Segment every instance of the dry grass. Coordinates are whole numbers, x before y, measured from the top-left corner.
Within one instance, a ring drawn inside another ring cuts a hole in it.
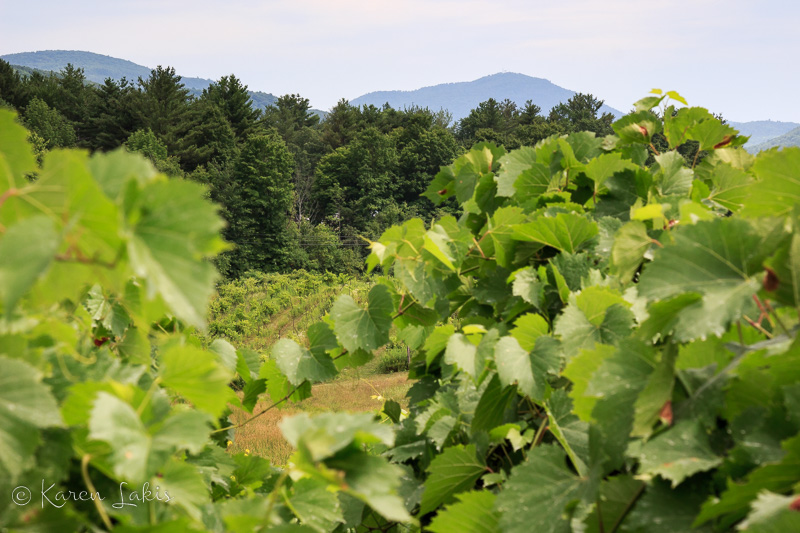
[[[278,425],[284,417],[302,412],[315,413],[327,411],[348,411],[352,412],[377,411],[381,409],[385,400],[395,400],[405,407],[407,403],[405,395],[412,384],[405,372],[385,375],[368,375],[362,378],[357,375],[358,371],[350,371],[344,377],[331,382],[312,386],[312,396],[302,402],[273,409],[246,425],[236,430],[234,441],[228,450],[235,453],[244,451],[267,458],[275,465],[285,465],[293,450],[283,438]],[[252,415],[243,411],[237,411],[230,417],[234,423],[241,423]],[[269,402],[260,402],[252,412],[258,413],[269,406]],[[365,368],[359,372],[363,375],[369,373],[369,369]],[[373,397],[379,395],[382,399]]]

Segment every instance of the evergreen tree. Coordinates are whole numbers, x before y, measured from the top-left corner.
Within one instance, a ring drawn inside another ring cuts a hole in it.
[[[598,117],[598,113],[604,102],[589,94],[577,93],[565,103],[561,103],[551,109],[549,117],[550,122],[558,123],[564,129],[569,132],[586,131],[594,132],[598,136],[603,136],[613,133],[611,126],[615,117],[609,113],[604,113]]]
[[[186,132],[180,140],[175,155],[180,159],[182,167],[187,171],[191,171],[201,165],[206,165],[212,161],[223,162],[232,157],[236,147],[235,133],[221,108],[206,99],[200,99],[191,103],[187,119]]]
[[[140,105],[139,118],[143,127],[151,129],[155,134],[167,147],[170,153],[177,151],[182,137],[186,132],[189,109],[189,92],[181,81],[181,77],[176,74],[174,68],[170,67],[165,68],[158,66],[146,80],[140,77],[138,81],[142,95]]]
[[[293,159],[281,138],[274,132],[269,132],[264,135],[251,136],[244,144],[231,172],[222,172],[211,176],[212,198],[223,205],[223,213],[229,224],[224,236],[236,245],[235,249],[227,253],[228,275],[237,276],[251,269],[268,271],[277,270],[290,263],[292,251],[288,248],[289,238],[287,222],[292,203],[292,181]]]
[[[217,105],[230,124],[237,138],[243,141],[246,137],[254,133],[257,128],[257,122],[261,114],[260,110],[253,108],[252,101],[247,89],[233,74],[229,76],[224,76],[204,90],[201,98]]]
[[[0,100],[4,101],[16,108],[20,109],[26,106],[27,102],[24,97],[25,91],[25,87],[21,77],[8,62],[0,59]]]
[[[139,92],[124,78],[118,81],[107,78],[103,84],[94,89],[94,94],[89,101],[89,110],[85,128],[85,134],[84,145],[93,150],[100,150],[107,151],[119,147],[135,131],[141,127],[137,104],[140,97]]]

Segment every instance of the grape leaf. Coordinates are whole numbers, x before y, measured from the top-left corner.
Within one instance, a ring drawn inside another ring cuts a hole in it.
[[[330,356],[323,351],[318,350],[312,351],[301,346],[291,339],[281,339],[272,347],[272,356],[281,372],[286,376],[291,384],[297,386],[305,381],[316,382],[327,380],[337,375],[337,370]]]
[[[361,349],[368,351],[374,350],[386,343],[389,339],[388,335],[392,320],[392,301],[388,289],[382,285],[376,285],[369,291],[367,311],[357,305],[349,295],[341,295],[334,304],[330,313],[334,323],[334,332],[344,348],[351,352]]]
[[[193,403],[197,408],[217,416],[224,410],[229,402],[236,403],[235,395],[228,386],[233,374],[222,366],[215,355],[190,345],[184,346],[174,346],[164,351],[160,358],[161,364],[161,379],[162,383]]]
[[[202,259],[224,250],[224,244],[218,234],[224,223],[213,205],[204,198],[205,190],[197,184],[184,180],[166,180],[152,181],[140,191],[136,199],[137,214],[128,216],[134,219],[131,229],[132,235],[127,245],[131,265],[136,275],[147,282],[149,295],[158,292],[177,317],[199,328],[205,328],[205,315],[217,275],[214,265]]]
[[[428,470],[429,475],[426,481],[419,514],[424,515],[436,509],[441,505],[451,502],[456,494],[472,489],[475,483],[486,470],[485,465],[477,459],[475,444],[464,446],[460,445],[446,448],[442,454],[433,459]]]
[[[24,220],[7,228],[0,238],[0,302],[6,315],[10,315],[19,300],[45,271],[53,260],[61,241],[61,237],[50,219],[42,214]]]
[[[37,446],[40,441],[39,428],[62,425],[62,420],[55,400],[47,386],[41,383],[41,374],[35,369],[21,360],[0,356],[0,368],[4,369],[0,375],[0,473],[15,481],[25,468],[29,466]]]
[[[722,463],[722,458],[713,453],[709,444],[709,440],[700,423],[692,420],[682,420],[668,430],[660,434],[643,444],[636,443],[630,450],[630,454],[640,460],[640,468],[641,472],[654,475],[659,475],[672,482],[672,488],[676,487],[685,479],[697,473],[709,470]]]
[[[491,491],[472,491],[459,494],[456,498],[460,501],[446,507],[437,514],[427,529],[434,533],[450,533],[454,532],[471,533],[500,533],[499,522],[500,514],[493,509],[496,497]]]
[[[747,216],[784,216],[791,212],[800,201],[800,147],[788,147],[780,151],[771,150],[761,152],[757,157],[752,170],[759,179],[750,186],[747,191],[748,195],[744,203],[743,214]]]
[[[685,306],[679,313],[676,333],[683,341],[710,335],[722,335],[727,329],[730,322],[739,318],[758,287],[758,282],[751,277],[761,270],[765,257],[763,243],[764,237],[752,229],[748,223],[742,220],[728,218],[699,222],[694,225],[684,227],[674,233],[675,244],[656,250],[655,258],[644,270],[639,283],[639,295],[652,300],[661,300],[692,292],[702,294],[702,300]]]
[[[598,232],[597,224],[585,217],[574,213],[560,213],[553,217],[541,216],[532,222],[518,225],[514,227],[514,238],[518,240],[538,242],[552,247],[562,252],[575,253],[585,243],[594,237]]]
[[[509,479],[496,499],[495,508],[500,514],[500,526],[502,531],[510,533],[528,533],[532,531],[544,533],[566,533],[570,531],[569,520],[565,518],[567,507],[582,499],[587,489],[586,482],[572,473],[567,466],[565,453],[555,445],[542,445],[532,449],[524,463],[513,468]]]

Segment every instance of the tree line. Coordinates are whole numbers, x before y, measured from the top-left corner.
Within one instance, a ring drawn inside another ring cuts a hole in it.
[[[0,59],[0,106],[17,109],[40,159],[49,149],[80,147],[92,152],[113,150],[123,146],[147,156],[158,169],[170,175],[207,184],[211,198],[220,205],[227,227],[222,234],[235,246],[217,259],[219,269],[228,277],[236,277],[250,270],[283,271],[302,268],[314,271],[350,272],[362,269],[366,239],[377,240],[386,228],[417,216],[425,220],[444,213],[457,213],[460,208],[454,201],[437,207],[421,195],[438,172],[478,141],[490,141],[510,149],[533,144],[551,135],[593,130],[599,137],[612,133],[612,114],[597,115],[603,102],[588,94],[579,94],[545,113],[529,100],[523,107],[509,100],[482,102],[466,117],[454,123],[448,111],[421,108],[357,107],[342,99],[323,117],[312,110],[308,99],[295,94],[280,96],[275,104],[264,109],[255,108],[244,84],[234,75],[224,76],[194,97],[171,67],[156,67],[147,78],[134,81],[106,79],[102,85],[87,82],[83,70],[69,65],[59,73],[23,75]]]

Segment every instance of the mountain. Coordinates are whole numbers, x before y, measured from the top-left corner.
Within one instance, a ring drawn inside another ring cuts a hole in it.
[[[752,141],[746,145],[746,149],[753,154],[775,147],[785,147],[800,146],[800,125],[784,134],[755,145],[752,145]]]
[[[453,116],[454,121],[467,116],[478,104],[491,98],[499,101],[509,99],[520,105],[524,105],[527,100],[531,100],[542,109],[544,115],[557,104],[567,101],[575,92],[558,86],[547,80],[516,73],[498,73],[467,82],[449,83],[426,87],[410,91],[381,91],[368,93],[350,101],[352,105],[374,105],[379,107],[387,103],[396,110],[413,106],[426,107],[433,111],[446,108]],[[613,113],[617,118],[626,114],[605,105],[599,111]]]
[[[741,134],[750,136],[750,139],[746,145],[748,149],[785,134],[796,128],[800,127],[800,124],[791,122],[784,122],[767,120],[765,121],[754,121],[741,123],[739,122],[729,122],[730,125],[738,130]]]
[[[70,63],[76,67],[83,68],[87,80],[98,83],[103,83],[107,77],[118,80],[124,77],[133,82],[137,81],[139,77],[146,78],[150,76],[151,68],[139,65],[130,61],[85,51],[49,50],[47,51],[27,52],[3,55],[0,58],[15,66],[19,66],[42,71],[51,71],[58,72]],[[182,77],[181,81],[193,96],[199,96],[203,90],[211,84],[214,80],[192,77]],[[254,104],[258,108],[267,107],[277,101],[277,97],[271,94],[258,91],[249,91]]]

